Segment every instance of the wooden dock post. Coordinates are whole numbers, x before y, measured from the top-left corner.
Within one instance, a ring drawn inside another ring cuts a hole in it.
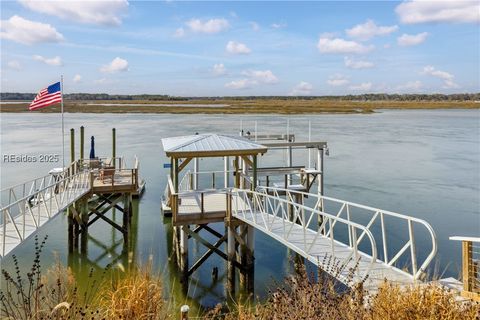
[[[122,226],[124,233],[123,231],[124,241],[124,250],[128,249],[129,241],[130,222],[131,208],[131,201],[132,197],[130,193],[124,193],[123,196],[123,226]]]
[[[227,188],[229,187],[229,157],[227,156],[225,157],[224,158],[224,187]]]
[[[182,305],[180,309],[181,315],[180,320],[188,320],[188,318],[189,306],[187,305]]]
[[[81,126],[80,129],[80,159],[83,160],[84,160],[84,126]]]
[[[254,289],[254,253],[255,233],[255,228],[249,225],[247,227],[247,233],[246,237],[247,247],[246,267],[246,288],[245,288],[248,293],[253,293]]]
[[[70,131],[70,161],[71,163],[75,161],[75,129],[71,128]]]
[[[113,162],[115,165],[116,151],[116,129],[114,128],[112,128],[112,156]]]
[[[226,287],[228,296],[233,297],[235,294],[235,269],[234,262],[236,258],[236,242],[235,238],[236,228],[232,222],[232,194],[230,190],[226,195],[226,218],[225,220],[227,232],[227,285]]]
[[[74,249],[79,245],[76,245],[76,233],[75,222],[72,209],[70,205],[68,208],[67,206],[67,213],[68,225],[67,229],[68,237],[68,251],[73,253]],[[74,130],[72,127],[70,130],[70,154],[71,162],[73,162],[75,157],[74,152]],[[72,174],[74,173],[68,172],[68,174]]]
[[[187,281],[189,265],[188,260],[188,238],[189,238],[187,230],[189,227],[188,225],[183,225],[180,231],[179,247],[180,251],[180,268],[182,275],[184,281]]]
[[[82,253],[86,253],[87,251],[88,237],[88,222],[89,218],[88,205],[88,200],[89,199],[86,198],[79,200],[79,211],[81,224],[80,225],[80,230],[81,234],[80,241],[80,249]]]

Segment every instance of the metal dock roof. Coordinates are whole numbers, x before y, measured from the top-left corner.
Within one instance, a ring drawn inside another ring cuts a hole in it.
[[[229,135],[210,133],[194,135],[165,138],[161,140],[167,156],[176,158],[183,157],[206,157],[227,156],[250,155],[268,152],[267,151],[267,147],[256,143],[242,137]]]

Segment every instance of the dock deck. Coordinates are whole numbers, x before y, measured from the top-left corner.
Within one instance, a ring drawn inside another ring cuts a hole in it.
[[[226,204],[227,191],[225,189],[224,191],[212,189],[181,193],[178,196],[178,212],[176,215],[174,225],[190,224],[194,223],[199,224],[219,222],[223,222],[226,216],[227,207]],[[241,209],[246,209],[247,205],[244,200],[239,197],[232,197],[233,205]]]
[[[83,198],[96,194],[140,194],[144,188],[145,182],[138,179],[138,159],[133,169],[117,168],[91,168],[85,160],[73,161],[66,170],[47,175],[1,191],[8,199],[8,203],[1,208],[0,233],[0,258],[12,252],[15,248],[32,235],[47,222],[76,202]]]

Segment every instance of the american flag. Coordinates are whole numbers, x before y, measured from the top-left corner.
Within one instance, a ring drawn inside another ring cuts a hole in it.
[[[29,107],[29,110],[34,110],[42,108],[62,101],[62,95],[60,82],[57,82],[40,91],[32,102]]]

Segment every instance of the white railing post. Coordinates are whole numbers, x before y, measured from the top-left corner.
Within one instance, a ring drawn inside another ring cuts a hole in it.
[[[417,271],[417,267],[416,250],[414,233],[412,221],[409,218],[408,223],[409,235],[411,244],[410,247],[411,252],[412,272],[415,278],[416,278]]]
[[[382,237],[382,244],[384,255],[384,262],[388,264],[388,251],[386,237],[386,231],[385,227],[384,216],[383,212],[380,212],[381,223]]]

